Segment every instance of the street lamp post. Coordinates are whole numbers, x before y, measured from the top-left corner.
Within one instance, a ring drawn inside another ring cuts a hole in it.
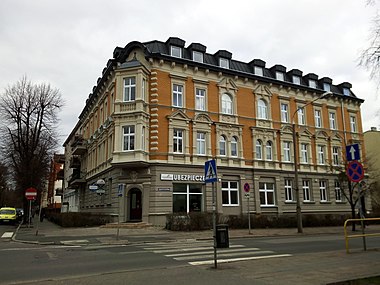
[[[302,218],[302,214],[300,202],[299,184],[298,177],[298,147],[296,130],[296,126],[294,118],[296,113],[301,109],[302,109],[316,101],[327,97],[333,94],[331,93],[333,92],[326,92],[317,98],[309,102],[303,106],[296,109],[292,116],[292,131],[293,141],[294,163],[294,182],[296,197],[296,209],[297,229],[298,233],[303,233]]]

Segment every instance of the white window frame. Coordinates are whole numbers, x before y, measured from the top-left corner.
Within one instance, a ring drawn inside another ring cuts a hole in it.
[[[132,76],[124,78],[124,89],[123,100],[124,102],[128,102],[135,101],[136,97],[136,78],[135,76]]]
[[[277,71],[276,70],[275,76],[276,74],[276,79],[280,81],[284,81],[285,80],[285,76],[283,72]]]
[[[202,132],[197,132],[197,154],[200,155],[206,155],[206,133]]]
[[[337,146],[333,146],[332,149],[332,163],[334,166],[338,166],[340,163],[339,164],[340,158],[340,148]]]
[[[305,125],[306,121],[305,120],[305,109],[303,108],[298,108],[297,114],[298,118],[298,124],[301,125]]]
[[[219,66],[223,68],[229,69],[229,59],[225,58],[221,58],[223,57],[219,58]]]
[[[357,131],[356,116],[354,115],[350,115],[350,124],[351,132],[356,133]]]
[[[177,46],[172,45],[171,48],[171,56],[175,57],[182,58],[182,48]]]
[[[284,141],[283,144],[284,158],[284,162],[291,162],[291,142],[287,141]]]
[[[225,206],[239,206],[239,185],[238,181],[222,181],[222,188],[221,186],[222,194],[222,205]],[[228,193],[227,198],[228,196],[228,203],[223,203],[223,192],[227,192]],[[233,203],[232,200],[232,194],[235,195],[236,195],[236,203]]]
[[[318,163],[320,165],[325,165],[325,146],[323,145],[317,145],[317,149]]]
[[[331,91],[331,85],[328,83],[324,83],[323,86],[324,91],[329,92]]]
[[[195,106],[196,110],[205,111],[206,109],[206,90],[203,88],[195,88],[195,101],[196,99]]]
[[[219,155],[222,156],[226,156],[227,152],[227,147],[226,149],[227,144],[226,137],[223,135],[221,135],[219,139]]]
[[[232,96],[227,93],[224,93],[222,96],[222,113],[225,114],[232,115],[233,113],[233,103]]]
[[[263,68],[258,66],[254,66],[254,74],[259,76],[263,76],[264,75]]]
[[[307,164],[308,162],[309,164],[308,151],[308,144],[304,143],[301,143],[301,163]]]
[[[289,108],[288,104],[284,103],[281,103],[280,107],[281,109],[281,122],[286,123],[290,122],[289,121],[289,114],[288,110]]]
[[[172,93],[173,99],[172,97],[173,103],[172,101],[173,107],[182,108],[183,106],[184,95],[183,89],[184,91],[184,86],[181,84],[172,83]]]
[[[309,80],[309,87],[312,88],[317,88],[317,84],[316,80],[310,79]]]
[[[237,157],[238,155],[238,140],[234,135],[231,139],[231,156],[233,157]]]
[[[350,96],[350,92],[349,88],[343,88],[343,95],[348,96]]]
[[[304,202],[309,202],[311,201],[310,182],[309,180],[302,180],[303,199]]]
[[[271,182],[259,182],[259,188],[260,206],[263,207],[271,207],[276,205],[275,202],[275,184]],[[274,195],[273,196],[273,203],[269,203],[268,200],[268,195],[270,194]],[[265,202],[262,204],[261,200],[261,196],[263,193]],[[269,187],[270,186],[272,187]]]
[[[193,51],[192,57],[193,55],[193,61],[203,63],[204,60],[204,56],[202,52],[197,51]]]
[[[294,84],[300,85],[301,83],[301,77],[299,76],[293,75],[293,78],[292,79]]]
[[[327,192],[327,185],[326,187],[327,183],[326,180],[321,180],[319,181],[320,197],[320,202],[326,202],[328,201]]]
[[[339,181],[337,180],[335,180],[334,183],[335,197],[335,201],[338,202],[343,202],[343,196]]]
[[[271,141],[267,141],[266,146],[266,160],[271,161],[273,160],[273,143]]]
[[[268,107],[266,101],[262,99],[259,99],[258,102],[258,119],[268,119]]]
[[[123,151],[134,151],[135,149],[135,126],[133,125],[127,125],[122,127],[123,133]]]
[[[257,139],[256,142],[256,159],[258,160],[262,160],[263,158],[263,154],[262,149],[263,151],[262,142],[260,139]]]
[[[285,193],[285,202],[292,202],[293,200],[293,191],[292,186],[293,182],[292,179],[285,179],[284,185]]]
[[[146,79],[144,78],[142,78],[142,100],[144,100],[145,102],[146,96]]]
[[[173,129],[173,152],[176,153],[183,153],[184,140],[183,136],[184,134],[184,130],[182,129]]]
[[[314,110],[315,116],[315,127],[317,128],[321,128],[322,126],[322,122],[321,111],[320,109],[316,109]]]
[[[329,112],[329,122],[330,128],[331,130],[335,130],[337,129],[336,122],[336,116],[335,112]]]

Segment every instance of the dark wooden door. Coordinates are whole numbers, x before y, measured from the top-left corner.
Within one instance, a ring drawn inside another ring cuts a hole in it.
[[[133,221],[141,221],[142,219],[142,199],[141,191],[137,189],[132,189],[130,192],[130,216],[130,220]]]

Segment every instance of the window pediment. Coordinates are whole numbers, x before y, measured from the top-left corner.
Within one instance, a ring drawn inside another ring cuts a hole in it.
[[[194,122],[207,123],[212,124],[213,122],[210,117],[206,114],[197,114],[194,118]]]
[[[177,120],[181,120],[189,122],[191,119],[181,110],[176,110],[176,111],[171,114],[166,117],[170,120],[176,119]]]
[[[271,97],[273,95],[269,88],[267,86],[263,85],[258,85],[253,91],[254,94],[263,96],[264,97]]]
[[[232,90],[236,92],[238,89],[237,85],[235,83],[232,79],[224,78],[216,85],[220,88],[223,88],[227,90],[228,91]]]

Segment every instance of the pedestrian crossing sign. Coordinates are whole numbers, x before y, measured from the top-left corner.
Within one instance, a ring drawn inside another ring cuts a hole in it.
[[[205,183],[209,183],[216,182],[217,180],[217,176],[216,161],[214,160],[210,160],[205,162]]]

